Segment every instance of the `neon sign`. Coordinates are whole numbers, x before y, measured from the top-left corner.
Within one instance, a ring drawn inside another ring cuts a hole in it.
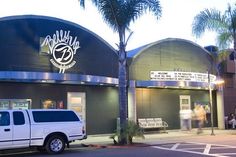
[[[77,49],[80,48],[79,44],[80,44],[78,40],[77,42],[77,37],[73,37],[70,35],[70,31],[66,31],[60,30],[61,31],[56,31],[56,33],[51,36],[49,35],[47,35],[41,45],[41,47],[46,46],[48,46],[49,50],[45,53],[52,55],[52,59],[50,59],[50,61],[55,67],[59,68],[59,73],[64,73],[66,69],[68,69],[74,66],[76,62],[77,61],[73,60]]]

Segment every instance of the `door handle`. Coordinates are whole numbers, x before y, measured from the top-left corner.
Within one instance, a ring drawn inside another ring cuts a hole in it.
[[[10,129],[4,129],[5,133],[6,132],[10,131]]]

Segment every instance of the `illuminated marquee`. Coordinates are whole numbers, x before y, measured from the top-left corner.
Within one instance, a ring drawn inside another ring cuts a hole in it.
[[[60,30],[61,31],[56,31],[56,33],[51,36],[50,35],[46,36],[44,40],[41,45],[41,47],[46,46],[48,46],[49,50],[45,53],[52,55],[52,59],[50,59],[50,61],[55,67],[59,68],[59,73],[64,73],[66,69],[68,69],[74,66],[76,62],[73,59],[77,49],[80,48],[79,43],[79,41],[77,41],[77,37],[73,37],[70,35],[70,31],[66,31]]]
[[[206,73],[199,73],[189,72],[171,71],[151,71],[150,74],[150,78],[151,80],[160,81],[181,81],[198,82],[208,82],[208,74]],[[213,82],[216,80],[216,76],[210,74],[210,81]]]

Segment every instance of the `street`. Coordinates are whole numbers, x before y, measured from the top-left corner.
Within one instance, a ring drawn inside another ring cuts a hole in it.
[[[236,130],[215,130],[216,136],[210,136],[210,130],[205,130],[203,134],[197,135],[195,131],[188,132],[174,131],[167,134],[163,134],[159,133],[155,134],[146,134],[144,139],[136,139],[135,142],[140,144],[132,146],[111,146],[111,140],[106,136],[91,136],[86,140],[82,141],[78,141],[71,145],[71,147],[66,149],[64,153],[57,155],[49,155],[45,153],[41,153],[34,150],[25,150],[24,152],[20,152],[6,151],[0,152],[0,157],[43,157],[47,156],[72,157],[78,157],[76,156],[85,157],[145,157],[184,157],[204,157],[208,156],[223,157],[236,157]],[[85,145],[80,145],[83,143]]]
[[[100,157],[129,157],[133,156],[138,157],[158,157],[156,156],[164,157],[162,156],[169,157],[183,157],[181,156],[188,157],[202,157],[207,156],[228,157],[232,157],[236,156],[236,147],[232,146],[201,143],[195,143],[169,143],[154,145],[133,146],[127,147],[104,148],[88,147],[75,146],[66,150],[63,154],[55,155],[50,155],[42,153],[35,151],[29,151],[13,153],[10,151],[5,152],[0,155],[2,157],[15,157],[13,156],[22,157],[41,157],[50,156],[71,157],[75,157],[79,155],[81,157],[95,157],[93,156]]]
[[[164,157],[171,157],[173,156],[178,157],[183,157],[181,156],[188,157],[203,157],[207,155],[205,155],[195,154],[183,152],[178,152],[160,149],[152,147],[132,147],[130,148],[98,148],[100,149],[92,148],[75,148],[67,149],[63,154],[57,155],[50,155],[44,154],[37,152],[29,152],[13,154],[8,153],[10,154],[1,155],[1,157],[15,157],[13,156],[22,157],[43,157],[47,156],[72,157],[78,157],[76,156],[85,157],[145,157],[159,157],[157,156]]]

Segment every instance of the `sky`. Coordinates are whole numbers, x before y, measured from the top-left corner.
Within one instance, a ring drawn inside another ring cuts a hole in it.
[[[133,33],[127,45],[127,50],[130,50],[160,40],[168,38],[179,38],[193,41],[201,46],[216,45],[216,34],[213,32],[204,33],[200,38],[195,38],[192,34],[192,24],[194,16],[198,14],[201,11],[207,8],[214,8],[224,12],[227,8],[228,4],[236,5],[236,0],[159,0],[162,7],[162,16],[158,21],[151,13],[147,13],[130,25],[130,29],[134,32]],[[79,5],[78,0],[1,0],[0,11],[0,17],[3,17],[15,15],[42,15],[54,17],[73,22],[82,26],[93,32],[102,38],[112,46],[117,49],[118,35],[114,33],[112,29],[108,27],[94,6],[90,2],[90,0],[86,0],[86,8],[82,9]]]

